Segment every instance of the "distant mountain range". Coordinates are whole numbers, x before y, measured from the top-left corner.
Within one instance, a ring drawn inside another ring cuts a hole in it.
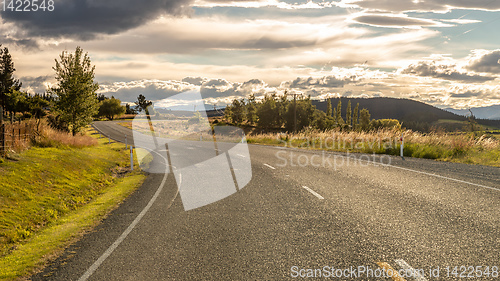
[[[481,107],[477,107],[471,108],[472,113],[473,113],[476,118],[485,119],[489,119],[500,120],[500,105],[492,105],[494,106]],[[445,110],[452,112],[459,115],[466,116],[470,115],[470,113],[468,109],[461,109],[445,108]]]

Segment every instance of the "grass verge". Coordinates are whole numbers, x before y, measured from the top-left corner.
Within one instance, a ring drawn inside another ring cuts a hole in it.
[[[374,154],[400,155],[400,141],[401,133],[404,133],[404,157],[410,157],[432,159],[453,162],[494,166],[500,167],[500,140],[492,134],[459,134],[435,133],[423,134],[409,130],[405,131],[381,129],[376,131],[364,132],[350,131],[346,132],[335,130],[324,132],[311,130],[293,134],[251,134],[247,136],[247,142],[256,144],[282,146],[306,149],[315,149],[344,152],[354,152]]]
[[[75,239],[102,219],[142,183],[145,176],[139,172],[126,173],[129,162],[129,155],[122,144],[107,144],[107,140],[99,139],[99,144],[82,148],[60,147],[50,147],[46,148],[34,147],[20,154],[19,161],[6,161],[0,164],[0,175],[2,183],[0,190],[0,280],[13,280],[31,273],[64,248]]]

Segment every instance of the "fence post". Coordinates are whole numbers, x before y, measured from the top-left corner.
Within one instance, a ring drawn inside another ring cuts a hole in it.
[[[404,135],[402,132],[401,137],[400,141],[401,139],[400,154],[401,157],[404,161],[403,149],[404,151]]]
[[[2,121],[0,124],[0,152],[2,156],[5,156],[5,125]]]
[[[132,172],[134,168],[133,166],[134,162],[133,164],[133,148],[131,144],[130,149],[130,154],[131,168]]]

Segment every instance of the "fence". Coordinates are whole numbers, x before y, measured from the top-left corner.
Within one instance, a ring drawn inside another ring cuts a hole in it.
[[[0,124],[0,156],[5,156],[6,152],[17,147],[19,147],[25,144],[29,141],[31,136],[33,133],[33,125],[26,123],[8,124]]]

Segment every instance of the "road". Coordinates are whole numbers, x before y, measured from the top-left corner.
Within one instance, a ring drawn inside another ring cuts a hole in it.
[[[91,232],[72,245],[58,258],[31,280],[281,280],[316,272],[324,277],[331,268],[345,270],[336,280],[393,280],[387,277],[371,277],[362,272],[343,269],[379,269],[377,262],[384,262],[396,270],[404,268],[423,269],[425,274],[405,280],[437,280],[438,273],[441,280],[462,280],[458,275],[464,272],[483,275],[476,280],[496,280],[500,263],[500,169],[495,168],[408,158],[404,161],[396,157],[374,157],[360,154],[350,155],[364,161],[358,161],[343,154],[254,145],[249,145],[252,175],[250,183],[234,194],[207,206],[185,211],[177,190],[176,179],[173,174],[150,174],[143,185]],[[105,134],[120,142],[126,134],[131,139],[131,131],[112,122],[98,122],[94,125]]]

